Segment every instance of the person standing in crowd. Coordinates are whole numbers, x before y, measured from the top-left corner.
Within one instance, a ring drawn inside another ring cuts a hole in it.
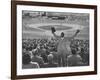
[[[57,48],[58,58],[58,62],[59,66],[61,66],[65,67],[67,65],[66,61],[66,57],[70,54],[71,54],[70,44],[72,39],[75,39],[73,38],[77,36],[77,35],[80,31],[81,30],[77,30],[75,34],[71,37],[65,37],[63,31],[60,36],[56,35],[55,33],[56,31],[54,27],[53,28],[52,26],[51,31],[55,38],[59,40],[59,42]]]

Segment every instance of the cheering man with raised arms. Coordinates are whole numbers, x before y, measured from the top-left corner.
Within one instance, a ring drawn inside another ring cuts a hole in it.
[[[73,38],[77,36],[77,35],[80,31],[81,30],[77,30],[75,34],[73,36],[69,37],[65,37],[63,31],[60,36],[56,35],[55,33],[56,31],[54,27],[51,28],[52,33],[57,40],[58,38],[59,42],[57,48],[58,58],[58,62],[59,66],[61,66],[65,67],[67,65],[66,61],[67,63],[66,59],[69,54],[71,54],[70,44],[72,39],[75,39]]]

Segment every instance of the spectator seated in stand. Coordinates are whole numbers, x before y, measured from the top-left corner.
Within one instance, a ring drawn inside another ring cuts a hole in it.
[[[56,63],[58,63],[58,53],[54,51],[51,52],[51,53],[53,56],[53,61]]]
[[[47,62],[47,58],[46,49],[42,46],[41,45],[39,49],[38,47],[38,52],[43,59],[44,62]]]
[[[33,57],[32,58],[32,62],[37,62],[39,64],[40,68],[42,68],[44,64],[43,58],[41,56],[40,57],[38,52],[37,49],[33,49],[35,50],[32,50]]]
[[[39,68],[39,67],[38,63],[34,62],[31,62],[31,58],[30,58],[29,54],[24,54],[22,58],[22,67],[23,69],[34,68]]]
[[[77,55],[77,51],[74,49],[70,50],[72,51],[72,54],[67,57],[67,65],[70,66],[79,66],[83,65],[81,56],[78,54]]]
[[[51,54],[49,54],[47,58],[48,58],[48,63],[45,63],[44,67],[45,65],[45,68],[54,67],[58,67],[58,64],[53,61],[53,55]]]
[[[28,54],[28,56],[29,54],[33,62],[37,62],[39,65],[39,66],[43,68],[44,63],[48,63],[48,55],[51,54],[53,55],[53,61],[54,63],[58,63],[58,55],[57,48],[59,40],[54,38],[50,39],[42,39],[44,38],[40,39],[42,38],[37,39],[33,38],[35,39],[23,39],[22,50],[22,55]],[[86,40],[82,39],[84,40],[80,39],[82,40],[78,39],[73,39],[71,42],[70,47],[73,51],[75,48],[75,53],[82,58],[82,62],[85,64],[79,64],[83,66],[88,66],[90,61],[89,60],[90,53],[89,52],[89,40]],[[66,62],[66,67],[67,65],[67,57],[68,57],[67,55],[65,60]],[[35,49],[36,51],[36,53],[33,53],[34,51]],[[70,57],[74,55],[72,54],[71,54]],[[62,65],[58,67],[63,67]],[[35,54],[37,55],[35,56],[34,54]],[[61,62],[62,64],[62,59]]]

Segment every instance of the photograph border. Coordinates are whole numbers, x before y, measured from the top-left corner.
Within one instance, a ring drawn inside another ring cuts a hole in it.
[[[76,4],[72,4],[56,3],[41,2],[25,1],[11,1],[11,78],[12,80],[19,79],[24,79],[35,78],[39,78],[54,77],[69,76],[84,75],[90,75],[97,74],[97,6],[95,5],[86,5]],[[44,74],[28,75],[17,75],[17,35],[18,37],[17,32],[17,14],[16,16],[17,10],[17,5],[26,5],[41,6],[56,7],[69,8],[73,8],[88,9],[93,9],[94,11],[94,55],[95,53],[94,58],[94,71],[77,72],[67,73],[60,73]]]

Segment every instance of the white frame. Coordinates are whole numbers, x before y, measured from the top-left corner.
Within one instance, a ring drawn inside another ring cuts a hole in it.
[[[17,75],[28,75],[32,74],[33,75],[40,74],[44,74],[59,73],[63,73],[78,72],[93,71],[94,71],[94,9],[83,9],[79,8],[81,9],[77,8],[63,8],[53,7],[37,6],[33,6],[21,5],[17,5]],[[90,48],[90,54],[91,52],[90,61],[90,66],[73,67],[59,68],[51,68],[53,69],[49,68],[45,69],[44,68],[36,69],[23,69],[22,71],[22,10],[26,10],[37,11],[46,11],[59,12],[63,12],[61,11],[66,12],[85,13],[89,13],[90,15],[90,27],[89,25],[90,29],[90,39],[89,37],[90,41],[90,46],[89,44]]]

